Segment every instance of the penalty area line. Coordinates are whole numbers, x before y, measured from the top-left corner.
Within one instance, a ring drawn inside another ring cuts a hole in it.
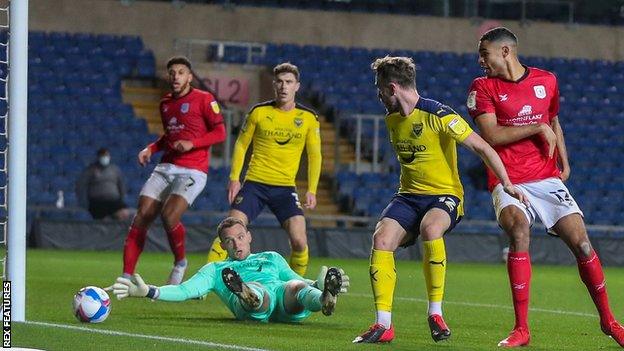
[[[180,343],[194,345],[198,345],[215,348],[239,350],[252,351],[269,351],[265,349],[255,348],[231,344],[224,344],[212,342],[190,339],[179,338],[150,335],[124,332],[111,330],[99,329],[94,329],[86,327],[52,323],[33,321],[27,321],[22,324],[56,328],[75,330],[83,331],[100,334],[109,335],[124,336],[129,337]]]

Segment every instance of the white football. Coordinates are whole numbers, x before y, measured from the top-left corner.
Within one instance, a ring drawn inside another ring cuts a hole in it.
[[[73,310],[76,317],[79,321],[87,323],[99,323],[104,321],[110,313],[111,307],[111,302],[107,292],[98,287],[92,286],[88,286],[81,289],[74,295],[73,304]]]

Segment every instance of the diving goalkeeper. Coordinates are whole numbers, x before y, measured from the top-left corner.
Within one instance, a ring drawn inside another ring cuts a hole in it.
[[[325,315],[331,315],[335,307],[338,294],[346,292],[349,285],[349,278],[341,269],[322,267],[317,281],[306,280],[294,272],[280,254],[270,251],[254,254],[250,252],[251,235],[243,221],[229,216],[218,225],[217,232],[229,257],[226,261],[209,263],[203,267],[191,278],[179,285],[168,285],[157,287],[146,284],[138,273],[131,279],[121,277],[107,290],[112,291],[119,300],[129,296],[136,297],[147,297],[155,300],[170,301],[183,301],[200,297],[214,291],[237,319],[261,321],[296,322],[302,321],[313,312],[321,311]]]

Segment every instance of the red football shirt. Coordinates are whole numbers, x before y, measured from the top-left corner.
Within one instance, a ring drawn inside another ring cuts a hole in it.
[[[197,89],[192,89],[189,93],[181,97],[176,98],[170,93],[161,98],[160,107],[161,118],[165,133],[155,142],[149,145],[150,149],[153,153],[164,150],[161,162],[174,164],[183,167],[207,172],[209,164],[209,147],[214,144],[220,143],[225,140],[225,128],[218,104],[210,93]],[[193,148],[187,152],[181,153],[173,149],[174,142],[179,140],[190,140],[193,144]]]
[[[486,113],[495,113],[498,125],[507,126],[518,126],[541,123],[550,124],[551,120],[558,115],[559,105],[559,92],[556,78],[551,72],[531,67],[526,67],[526,72],[518,81],[508,81],[500,78],[482,77],[477,78],[472,82],[469,92],[467,104],[470,115],[474,118]],[[558,177],[560,172],[557,166],[557,152],[553,158],[548,158],[548,145],[539,135],[535,135],[506,145],[499,145],[494,147],[506,168],[507,172],[512,183],[523,183],[553,177]],[[499,181],[492,171],[488,168],[488,186],[490,192]]]

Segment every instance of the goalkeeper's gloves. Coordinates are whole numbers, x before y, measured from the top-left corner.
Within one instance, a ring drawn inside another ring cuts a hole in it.
[[[106,290],[111,291],[112,289],[113,294],[120,300],[129,296],[132,297],[148,297],[154,299],[158,297],[158,289],[153,286],[149,286],[146,284],[138,273],[135,273],[132,280],[127,278],[122,277],[118,277],[113,285],[107,288]]]
[[[313,284],[309,284],[321,290],[324,290],[324,286],[325,276],[327,275],[328,267],[326,266],[322,266],[317,277],[317,281],[309,281]],[[345,274],[344,269],[338,268],[341,274],[342,282],[341,286],[340,293],[346,293],[350,285],[350,281],[349,276]]]

